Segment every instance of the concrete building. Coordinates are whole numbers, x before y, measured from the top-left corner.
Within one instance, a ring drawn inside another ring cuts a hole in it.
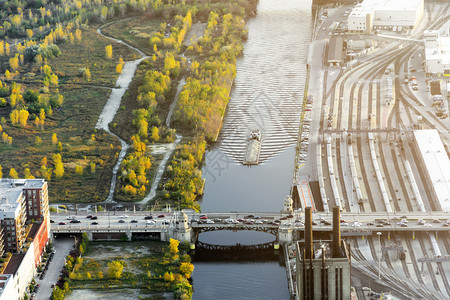
[[[9,252],[5,265],[2,269],[2,275],[0,275],[0,299],[17,299],[24,295],[29,284],[36,272],[36,267],[40,264],[42,255],[49,239],[50,227],[50,220],[49,216],[47,183],[42,179],[0,179],[0,222],[1,226],[0,239],[0,253],[3,257],[4,252]]]
[[[426,130],[418,130],[414,131],[415,146],[419,157],[419,165],[426,175],[424,184],[431,190],[432,196],[430,200],[437,210],[440,210],[446,212],[450,212],[450,162],[441,139],[437,130],[435,129],[428,129]]]
[[[425,53],[426,69],[426,73],[435,74],[442,74],[445,76],[450,76],[450,36],[444,36],[446,37],[440,35],[439,31],[435,30],[424,30]]]
[[[357,4],[348,17],[348,32],[371,33],[373,29],[392,29],[393,27],[414,28],[422,18],[424,10],[424,0],[365,0],[361,3]]]
[[[350,272],[351,266],[349,249],[347,247],[345,241],[341,241],[340,230],[340,212],[339,207],[333,207],[333,239],[330,241],[314,241],[312,234],[312,211],[310,207],[305,208],[305,239],[297,242],[296,256],[297,290],[298,299],[302,300],[311,299],[351,299]]]
[[[8,274],[4,275],[0,275],[0,300],[4,300],[17,299],[19,298],[17,291],[14,287],[14,283],[13,276],[14,275]]]
[[[329,45],[328,56],[327,61],[330,66],[338,66],[342,65],[344,61],[343,44],[343,37],[339,36],[333,36],[330,38]]]
[[[43,179],[0,179],[0,223],[3,230],[3,240],[4,250],[12,253],[19,252],[23,244],[31,226],[31,221],[43,222],[47,223],[45,227],[49,229],[48,185]]]

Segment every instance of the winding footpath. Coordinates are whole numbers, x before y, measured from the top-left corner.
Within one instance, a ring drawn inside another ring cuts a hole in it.
[[[109,130],[109,125],[113,120],[120,106],[121,100],[128,88],[135,74],[137,67],[144,59],[148,58],[143,51],[132,46],[119,39],[104,35],[101,31],[101,29],[119,21],[112,21],[101,26],[97,29],[97,33],[102,36],[117,43],[123,44],[141,55],[141,58],[133,61],[127,61],[124,65],[121,73],[116,82],[116,87],[112,89],[111,93],[100,115],[95,128],[104,130],[119,140],[121,144],[121,150],[116,164],[113,169],[113,175],[111,181],[109,193],[105,202],[115,202],[113,199],[117,181],[117,176],[121,163],[125,156],[130,146],[125,141]],[[182,137],[181,135],[177,135],[176,140],[167,148],[169,149],[159,165],[149,193],[142,201],[138,202],[138,204],[144,204],[156,195],[156,190],[164,172],[164,170],[168,160]],[[176,96],[167,117],[166,124],[168,127],[170,124],[170,119],[179,95],[185,83],[185,79],[183,77],[178,86]]]

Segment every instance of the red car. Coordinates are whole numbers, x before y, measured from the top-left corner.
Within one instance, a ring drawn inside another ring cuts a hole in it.
[[[209,218],[206,216],[201,216],[200,219],[201,219],[205,220]]]
[[[165,216],[165,214],[160,214],[162,215],[158,215],[158,218],[164,218]]]

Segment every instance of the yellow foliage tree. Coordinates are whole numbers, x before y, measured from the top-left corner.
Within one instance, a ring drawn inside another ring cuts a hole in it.
[[[27,167],[24,171],[24,177],[27,179],[33,179],[35,178],[31,173],[30,169],[28,168]]]
[[[9,63],[12,70],[14,71],[18,69],[19,65],[19,59],[17,54],[16,56],[9,59]]]
[[[19,112],[19,121],[20,123],[24,128],[27,124],[28,119],[29,115],[29,112],[27,110],[23,109],[22,108]]]
[[[151,130],[151,139],[156,142],[158,142],[160,138],[159,133],[159,131],[157,127],[155,126],[153,126]]]
[[[57,75],[53,73],[52,75],[51,73],[50,80],[50,84],[51,84],[55,86],[59,85],[58,84],[58,79]]]
[[[82,38],[82,33],[80,29],[76,29],[75,32],[75,39],[79,42],[81,42]]]
[[[57,138],[57,134],[55,133],[53,133],[52,138],[52,143],[53,145],[57,144],[58,140]]]
[[[114,260],[116,261],[109,262],[107,265],[108,265],[108,276],[115,279],[120,279],[122,275],[123,269],[123,262],[118,260]]]
[[[109,45],[105,47],[105,53],[107,58],[111,59],[112,57],[112,45]]]
[[[122,71],[123,65],[119,63],[116,67],[116,72],[120,74],[122,73]]]
[[[180,242],[178,240],[170,238],[169,245],[169,249],[170,253],[176,255],[174,254],[178,254],[179,251],[178,246]]]
[[[191,274],[192,273],[194,269],[194,265],[191,263],[186,262],[182,262],[179,268],[180,273],[185,274],[183,275],[187,278],[190,278]]]
[[[10,71],[8,69],[7,71],[6,69],[5,74],[6,79],[10,80],[12,76],[11,75]]]
[[[54,166],[55,168],[53,172],[57,178],[61,178],[64,174],[64,167],[62,161],[61,155],[60,154],[56,154],[51,158],[53,158]]]
[[[33,37],[33,33],[32,29],[27,29],[26,32],[28,38],[31,39]]]
[[[10,114],[10,120],[13,125],[17,125],[19,121],[19,111],[17,110],[13,110]]]
[[[9,172],[9,177],[13,179],[18,179],[18,175],[17,171],[13,168],[11,168]]]
[[[83,166],[79,165],[78,164],[75,168],[75,170],[76,174],[81,176],[82,174],[83,176]]]

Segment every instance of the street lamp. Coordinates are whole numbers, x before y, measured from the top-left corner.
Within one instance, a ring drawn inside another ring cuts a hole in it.
[[[381,262],[381,253],[382,255],[381,248],[381,234],[382,234],[381,232],[377,232],[378,237],[380,246],[380,254],[378,260],[378,282],[381,282],[381,270],[380,266]]]

